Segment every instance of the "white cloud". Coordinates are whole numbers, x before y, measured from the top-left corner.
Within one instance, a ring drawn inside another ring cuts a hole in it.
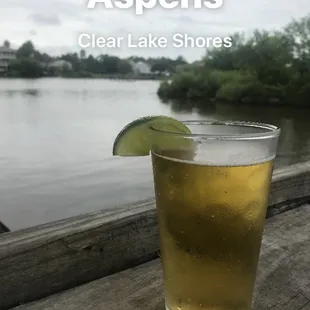
[[[39,25],[52,25],[56,26],[57,25],[61,25],[61,21],[58,15],[52,14],[42,14],[37,13],[30,15],[29,18],[31,20],[36,24]]]
[[[293,18],[300,18],[310,12],[310,0],[264,0],[260,1],[254,0],[224,0],[224,6],[218,10],[198,9],[183,9],[165,10],[158,7],[148,11],[142,16],[136,16],[133,10],[105,10],[102,5],[93,10],[87,10],[87,0],[1,0],[0,7],[0,42],[6,39],[10,40],[15,47],[27,40],[32,40],[37,48],[55,55],[66,52],[80,50],[77,41],[79,33],[95,33],[102,36],[126,36],[127,32],[137,36],[151,33],[155,35],[170,37],[174,33],[186,33],[197,36],[225,36],[237,31],[249,32],[256,28],[262,28],[269,29],[282,27]],[[131,54],[146,56],[166,56],[175,57],[181,54],[191,60],[199,58],[205,53],[204,49],[195,48],[178,49],[171,47],[163,49],[147,49],[131,50],[125,47],[116,50],[106,49],[96,49],[87,51],[93,53],[103,53],[116,54],[120,56],[127,56]]]

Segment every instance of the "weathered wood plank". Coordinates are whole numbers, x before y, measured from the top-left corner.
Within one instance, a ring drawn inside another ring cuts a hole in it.
[[[310,310],[310,266],[309,262],[310,244],[310,204],[298,208],[268,219],[266,224],[262,246],[257,280],[254,297],[253,310]],[[157,259],[143,265],[109,276],[30,304],[18,307],[14,310],[51,310],[55,309],[78,310],[136,310],[140,309],[157,310],[164,310],[164,304],[162,286],[162,272],[160,263]]]
[[[157,223],[154,199],[136,204],[129,205],[115,209],[93,213],[44,225],[6,234],[0,235],[0,278],[2,282],[0,289],[0,309],[4,310],[22,303],[29,302],[49,295],[143,263],[157,257],[159,248],[158,241]],[[305,163],[275,171],[270,194],[270,203],[268,215],[273,215],[295,207],[310,200],[310,163]]]
[[[158,248],[155,211],[153,200],[123,207],[119,211],[113,210],[102,212],[98,212],[75,218],[70,221],[65,220],[25,230],[3,235],[0,239],[0,309],[9,309],[21,303],[34,300],[51,294],[101,277],[140,264],[158,257]],[[139,209],[139,218],[137,221],[136,210]]]
[[[309,162],[301,163],[293,165],[283,168],[275,170],[273,175],[269,198],[269,205],[267,213],[267,217],[281,213],[287,210],[289,210],[309,201],[310,201],[310,160]]]

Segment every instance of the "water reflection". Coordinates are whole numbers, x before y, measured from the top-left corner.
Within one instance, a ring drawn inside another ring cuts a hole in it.
[[[13,90],[2,90],[2,95],[1,92],[1,88],[0,91],[0,96],[8,97],[21,96],[25,96],[36,97],[40,96],[40,91],[37,89],[31,89]]]
[[[286,107],[276,107],[268,108],[264,107],[231,105],[218,103],[219,104],[200,102],[197,106],[189,102],[167,102],[166,104],[170,105],[172,111],[177,112],[181,112],[185,110],[188,112],[196,112],[200,115],[204,116],[208,118],[212,117],[218,120],[242,120],[267,123],[275,125],[281,128],[281,135],[279,140],[277,160],[275,166],[277,167],[289,165],[310,160],[310,124],[308,120],[309,111],[305,109],[294,109]]]
[[[182,102],[176,101],[174,101],[170,103],[172,111],[174,112],[181,113],[192,113],[193,109],[193,106],[191,102],[185,102],[187,101]]]
[[[176,113],[178,114],[183,113],[189,113],[187,114],[197,113],[202,116],[209,116],[215,113],[216,113],[216,105],[212,103],[207,103],[203,101],[201,102],[193,102],[186,100],[180,101],[182,100],[171,100],[167,101],[161,100],[162,103],[167,105],[170,106],[171,110]]]
[[[34,96],[36,97],[40,95],[40,94],[39,90],[35,89],[26,89],[28,90],[24,90],[24,95],[29,96]]]

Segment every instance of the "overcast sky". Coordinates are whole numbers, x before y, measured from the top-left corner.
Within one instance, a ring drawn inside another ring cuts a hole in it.
[[[101,36],[120,36],[127,37],[128,32],[136,36],[145,36],[149,33],[170,38],[173,34],[178,33],[207,37],[214,36],[226,36],[237,31],[249,32],[256,28],[262,28],[269,29],[282,27],[293,18],[299,18],[310,13],[310,0],[224,0],[224,6],[217,10],[203,9],[198,10],[188,9],[181,9],[165,10],[160,8],[150,9],[142,16],[136,16],[133,10],[122,10],[118,9],[106,10],[101,3],[93,10],[87,10],[87,0],[0,0],[0,43],[7,38],[15,48],[27,40],[32,40],[38,50],[55,55],[79,50],[78,37],[80,33],[94,33]],[[87,49],[87,53],[97,54],[106,53],[121,56],[138,55],[145,56],[163,56],[176,57],[181,54],[190,61],[198,59],[206,52],[203,48],[189,48],[179,49],[170,45],[166,48],[129,49],[126,45],[118,49]]]

